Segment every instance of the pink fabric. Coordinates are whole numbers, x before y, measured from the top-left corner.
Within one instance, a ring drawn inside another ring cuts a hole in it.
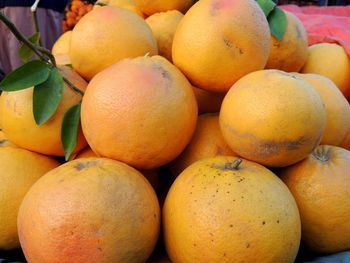
[[[23,63],[18,56],[18,52],[20,45],[19,41],[14,36],[4,24],[0,20],[0,66],[5,73],[7,74],[19,66]],[[48,49],[51,49],[54,43],[62,33],[62,23],[63,15],[55,11],[38,7],[37,12],[38,21],[41,37],[42,45]],[[30,36],[35,32],[32,14],[29,7],[4,7],[6,8],[0,9],[15,25],[24,36]]]
[[[309,45],[325,42],[332,43],[336,43],[342,45],[350,58],[350,6],[307,6],[301,7],[294,5],[281,5],[280,8],[295,14],[303,23],[308,34],[308,39]]]

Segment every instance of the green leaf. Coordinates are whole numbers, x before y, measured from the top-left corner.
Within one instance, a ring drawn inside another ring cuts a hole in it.
[[[22,44],[19,50],[19,55],[22,61],[24,62],[28,62],[30,58],[31,58],[34,53],[27,45],[23,44]],[[36,33],[32,35],[32,36],[28,38],[29,41],[34,44],[37,45],[39,44],[40,34],[41,33],[37,32]]]
[[[43,124],[51,118],[51,117],[56,111],[61,101],[63,90],[64,85],[62,76],[57,68],[53,68],[50,73],[48,79],[44,82],[34,87],[33,98],[33,112],[35,121],[39,125]]]
[[[51,70],[51,66],[43,61],[39,60],[34,60],[29,62],[16,69],[7,75],[4,80],[0,84],[0,90],[7,91],[15,91],[25,89],[42,83],[47,80],[48,77]]]
[[[284,11],[277,7],[275,7],[275,9],[269,14],[268,19],[270,30],[272,35],[279,41],[281,41],[282,40],[286,30],[287,25],[287,21],[286,16]]]
[[[257,0],[257,2],[263,11],[266,17],[268,17],[268,16],[274,9],[276,5],[272,0]]]
[[[80,113],[81,103],[79,103],[70,108],[65,114],[62,125],[61,132],[61,139],[65,154],[65,160],[67,161],[76,146],[77,143],[78,131],[80,120]]]

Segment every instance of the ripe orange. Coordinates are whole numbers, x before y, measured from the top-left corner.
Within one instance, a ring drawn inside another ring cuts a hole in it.
[[[9,147],[3,147],[1,143],[0,152],[0,168],[1,166],[0,179],[1,182],[0,187],[0,250],[7,249],[13,249],[20,246],[17,231],[17,216],[19,207],[25,195],[30,188],[39,178],[52,169],[58,166],[59,164],[55,159],[19,148]]]
[[[224,98],[220,113],[220,127],[226,141],[233,151],[240,156],[267,166],[276,167],[288,166],[305,158],[319,143],[323,135],[326,125],[326,111],[321,98],[317,91],[303,79],[294,74],[276,70],[262,70],[248,74],[235,83]]]
[[[137,4],[133,1],[135,0],[99,0],[95,2],[94,8],[97,8],[104,5],[111,6],[115,6],[127,9],[130,11],[131,11],[143,18],[144,18],[144,16],[143,14],[136,5]]]
[[[17,146],[33,151],[47,155],[64,156],[63,147],[61,141],[61,127],[64,115],[72,106],[80,102],[82,98],[81,95],[72,90],[67,84],[64,84],[62,100],[55,113],[44,125],[37,125],[34,119],[32,101],[33,88],[12,92],[3,92],[0,101],[0,108],[2,119],[2,127],[6,137]],[[78,74],[68,67],[61,67],[60,70],[63,76],[70,80],[75,86],[84,91],[87,84]],[[78,134],[77,146],[73,152],[77,152],[86,146],[86,141],[80,128]]]
[[[293,197],[288,189],[278,177],[266,168],[258,164],[244,160],[240,163],[236,157],[218,156],[197,161],[182,172],[172,185],[167,195],[163,209],[163,225],[165,245],[169,256],[172,262],[266,262],[270,263],[283,262],[294,262],[298,251],[301,232],[300,219],[297,206]]]
[[[320,143],[320,144],[325,145],[332,145],[339,146],[345,139],[347,134],[350,130],[350,107],[349,103],[341,92],[334,83],[328,78],[322,75],[309,73],[311,74],[299,74],[300,78],[301,77],[313,86],[319,93],[325,105],[327,118],[325,131]]]
[[[266,66],[267,69],[277,69],[289,72],[296,72],[300,71],[303,66],[306,62],[308,57],[308,42],[307,33],[302,23],[298,17],[288,11],[284,11],[286,15],[287,20],[287,24],[286,31],[281,41],[277,40],[274,36],[271,36],[272,39],[271,44],[271,49],[269,57]]]
[[[170,61],[172,61],[172,44],[174,35],[178,24],[182,18],[183,14],[176,10],[172,10],[166,12],[156,13],[152,15],[145,20],[150,27],[157,41],[158,50],[160,55],[166,58]]]
[[[264,14],[258,4],[253,0],[201,0],[191,7],[180,22],[178,26],[174,37],[172,50],[173,60],[174,64],[186,75],[194,86],[216,92],[225,92],[239,79],[243,76],[251,72],[264,68],[269,55],[271,38],[268,23]]]
[[[71,38],[70,51],[70,56],[73,68],[87,80],[91,80],[93,76],[102,70],[124,58],[141,56],[149,53],[152,55],[157,54],[157,44],[151,30],[145,21],[134,13],[128,10],[114,6],[102,6],[104,7],[94,9],[82,18],[73,29]]]
[[[145,178],[137,171],[124,163],[104,158],[83,158],[66,163],[48,173],[35,183],[25,197],[20,208],[18,218],[18,229],[21,245],[27,260],[32,263],[76,263],[97,262],[101,263],[122,262],[145,262],[152,252],[158,239],[160,223],[160,211],[158,201],[154,190]]]
[[[234,156],[236,155],[227,144],[224,139],[221,132],[219,125],[219,120],[218,113],[213,114],[203,114],[198,117],[197,125],[194,133],[190,142],[185,149],[170,165],[173,174],[177,176],[187,167],[196,161],[200,160],[205,158],[212,157],[219,155],[225,155]]]
[[[72,32],[71,30],[69,31],[67,31],[64,33],[57,39],[52,48],[52,53],[53,55],[64,54],[69,54],[70,41]]]
[[[344,49],[340,45],[328,43],[318,43],[320,44],[315,44],[309,47],[309,56],[307,61],[301,71],[303,73],[314,73],[323,75],[331,79],[338,87],[347,98],[350,99],[350,61],[348,56]]]
[[[302,225],[302,238],[307,245],[314,251],[322,253],[334,253],[345,250],[350,249],[350,178],[349,174],[350,168],[350,152],[339,147],[322,145],[317,148],[304,160],[280,171],[280,177],[287,185],[294,196],[298,205],[300,213]]]
[[[219,112],[221,107],[222,102],[226,93],[220,93],[210,92],[193,86],[194,93],[196,97],[198,106],[198,112],[199,114],[208,113],[212,113]]]
[[[148,16],[149,16],[155,13],[168,11],[169,10],[177,10],[183,13],[184,13],[190,8],[193,3],[193,0],[134,0],[137,5],[137,6],[142,12]]]
[[[197,103],[191,85],[179,70],[165,59],[159,56],[151,57],[146,56],[132,59],[126,59],[110,67],[96,75],[89,84],[82,102],[81,114],[83,131],[90,146],[95,153],[101,156],[122,161],[139,169],[149,169],[157,167],[169,162],[180,154],[190,140],[195,128],[197,117]]]

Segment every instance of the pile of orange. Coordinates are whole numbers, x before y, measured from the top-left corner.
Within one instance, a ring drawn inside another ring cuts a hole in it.
[[[2,130],[0,156],[0,250],[21,246],[28,261],[32,263],[139,262],[294,262],[298,254],[301,241],[314,253],[334,253],[350,249],[350,60],[343,48],[335,44],[324,43],[308,46],[307,32],[299,19],[286,11],[287,30],[281,41],[272,35],[265,14],[255,0],[176,0],[172,1],[148,0],[99,0],[97,5],[74,0],[67,11],[65,25],[67,32],[58,39],[52,50],[59,65],[58,71],[77,88],[65,84],[61,103],[52,117],[43,125],[36,125],[32,112],[35,88],[3,93],[0,98],[0,122]],[[65,161],[61,137],[61,125],[65,113],[74,105],[79,106],[75,118],[80,117],[77,140],[69,160]]]

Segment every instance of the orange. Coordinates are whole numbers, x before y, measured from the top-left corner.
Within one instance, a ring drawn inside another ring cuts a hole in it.
[[[106,5],[109,6],[115,6],[127,9],[130,11],[131,11],[143,18],[145,18],[144,17],[143,13],[139,10],[134,1],[135,0],[99,0],[95,2],[94,8],[95,8]]]
[[[160,56],[150,57],[146,56],[132,59],[126,59],[117,63],[96,75],[89,84],[82,102],[81,114],[83,131],[90,146],[97,155],[122,161],[139,169],[149,169],[157,167],[169,162],[180,154],[190,140],[195,128],[197,117],[197,103],[191,85],[179,70],[165,59]]]
[[[139,170],[151,184],[155,191],[159,190],[160,184],[160,173],[159,169],[153,169],[149,170]],[[92,150],[90,147],[86,147],[86,148],[79,152],[74,159],[86,158],[91,157],[98,157]]]
[[[309,247],[316,252],[323,253],[335,253],[341,251],[350,249],[350,178],[349,174],[350,166],[350,152],[339,147],[322,145],[317,148],[304,160],[280,171],[280,177],[287,185],[294,196],[299,208],[302,225],[302,238]]]
[[[172,171],[175,176],[179,175],[184,169],[193,163],[198,160],[219,155],[227,155],[234,156],[236,155],[227,144],[224,139],[221,132],[219,125],[219,121],[218,112],[213,114],[203,114],[198,117],[197,125],[194,133],[190,142],[182,153],[172,162],[170,166]]]
[[[299,212],[294,199],[288,189],[276,175],[261,165],[234,157],[220,156],[199,160],[184,170],[176,179],[169,191],[162,211],[164,238],[167,251],[172,262],[262,262],[271,263],[294,262],[299,248],[301,230]]]
[[[220,127],[226,141],[233,151],[244,158],[257,162],[266,166],[277,167],[287,166],[306,158],[319,143],[323,135],[326,125],[326,111],[321,98],[317,91],[303,79],[294,74],[276,70],[262,70],[248,74],[235,83],[224,98],[220,113]]]
[[[300,71],[303,66],[306,62],[308,57],[308,42],[307,33],[302,23],[298,17],[288,11],[284,11],[286,15],[287,23],[286,31],[281,41],[277,40],[274,36],[271,35],[271,49],[269,57],[265,68],[272,69],[277,69],[289,72],[296,72]]]
[[[307,61],[301,71],[303,73],[314,73],[323,75],[331,79],[338,87],[341,90],[345,97],[350,98],[350,60],[342,46],[336,44],[326,43],[318,43],[320,44],[315,44],[309,47],[309,56]]]
[[[173,60],[174,64],[186,75],[194,86],[216,92],[225,92],[239,79],[250,72],[265,68],[269,54],[271,38],[268,23],[263,12],[255,0],[201,0],[191,7],[180,22],[178,26],[174,37],[172,50]]]
[[[124,58],[135,57],[144,55],[148,53],[151,55],[157,54],[157,44],[150,28],[144,20],[134,13],[128,10],[114,6],[102,6],[104,7],[94,9],[83,17],[74,28],[72,32],[70,50],[70,56],[73,68],[87,80],[91,80],[93,76],[102,70]]]
[[[83,158],[66,163],[48,173],[35,183],[25,197],[20,208],[18,218],[18,230],[21,246],[28,262],[35,263],[76,263],[97,262],[101,263],[122,262],[145,262],[152,252],[158,239],[160,223],[160,211],[158,201],[154,190],[145,178],[137,171],[124,163],[104,158]]]
[[[0,179],[1,182],[0,187],[0,250],[17,248],[20,246],[17,231],[17,216],[19,207],[25,195],[30,188],[39,178],[52,169],[60,164],[52,158],[22,149],[11,147],[3,147],[1,143],[0,152],[0,168],[1,166]]]
[[[176,10],[172,10],[166,12],[156,13],[152,15],[145,20],[150,27],[157,41],[158,49],[160,55],[166,58],[170,61],[172,61],[172,44],[174,35],[178,24],[182,18],[183,14]]]
[[[64,86],[62,100],[55,113],[44,125],[37,125],[34,119],[32,102],[33,92],[33,88],[12,92],[3,92],[0,101],[0,110],[2,118],[2,127],[6,137],[17,146],[33,151],[47,155],[64,156],[63,147],[61,141],[61,127],[64,115],[70,108],[81,101],[82,96],[74,91],[66,84]],[[84,91],[87,84],[78,74],[68,67],[61,67],[60,70],[63,76],[70,80],[75,86]],[[75,153],[86,146],[86,142],[81,130],[79,128],[77,145],[74,151]]]
[[[309,73],[311,74],[300,74],[299,76],[301,77],[313,86],[319,93],[325,105],[327,118],[326,127],[322,138],[320,144],[325,145],[333,145],[338,146],[345,140],[346,136],[350,130],[350,106],[348,102],[344,96],[334,83],[328,78],[322,75]]]
[[[72,31],[67,31],[64,33],[57,39],[52,48],[52,53],[53,55],[62,54],[69,54],[70,41],[71,37]]]
[[[193,86],[193,90],[197,100],[198,106],[198,112],[199,114],[208,113],[212,113],[219,112],[221,107],[222,102],[226,94],[227,93],[219,93],[207,91]]]
[[[142,12],[148,16],[149,16],[155,13],[168,11],[169,10],[177,10],[183,13],[184,13],[190,8],[193,3],[193,0],[134,0],[137,5],[137,6]]]

